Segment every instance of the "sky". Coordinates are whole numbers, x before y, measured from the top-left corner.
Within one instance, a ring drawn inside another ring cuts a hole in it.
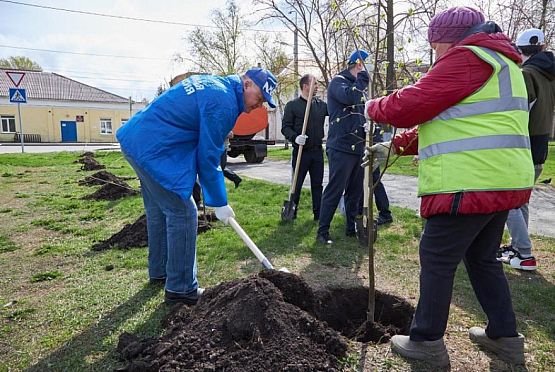
[[[81,82],[136,101],[153,98],[160,84],[169,81],[172,77],[189,70],[190,66],[172,60],[176,53],[187,54],[185,37],[195,26],[168,24],[113,18],[26,6],[19,3],[128,17],[210,26],[210,15],[213,9],[225,9],[226,0],[98,0],[93,1],[61,0],[0,0],[0,58],[15,56],[25,56],[38,63],[44,71],[57,73]],[[251,0],[235,0],[247,19],[254,22],[259,16],[253,12]],[[281,25],[253,25],[254,29],[283,30],[284,39],[292,38],[292,34]]]

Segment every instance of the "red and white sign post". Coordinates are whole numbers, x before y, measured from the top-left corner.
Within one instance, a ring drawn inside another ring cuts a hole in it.
[[[10,92],[10,102],[13,102],[17,103],[18,116],[20,133],[21,150],[24,154],[24,135],[22,127],[21,113],[20,108],[20,101],[23,101],[23,103],[26,103],[26,97],[24,89],[18,89],[14,91],[18,98],[13,101]],[[15,86],[15,88],[18,88],[25,75],[25,72],[15,71],[5,71],[8,77]],[[13,89],[10,89],[11,93]]]

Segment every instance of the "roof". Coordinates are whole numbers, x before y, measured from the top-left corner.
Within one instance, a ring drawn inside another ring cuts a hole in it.
[[[109,103],[129,103],[128,99],[82,83],[56,73],[48,72],[28,71],[0,68],[0,96],[7,97],[9,89],[15,87],[4,71],[13,71],[24,72],[25,76],[19,86],[26,89],[27,98],[36,99],[52,100],[96,102]]]

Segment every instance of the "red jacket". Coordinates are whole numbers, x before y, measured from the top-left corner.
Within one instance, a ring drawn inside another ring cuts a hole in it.
[[[478,33],[466,38],[448,50],[441,58],[437,59],[432,69],[416,83],[396,91],[388,96],[379,98],[371,102],[367,111],[370,118],[379,123],[387,123],[399,128],[409,128],[427,122],[448,108],[456,104],[482,87],[490,77],[493,71],[492,67],[477,56],[471,50],[458,46],[463,45],[474,45],[488,48],[501,53],[516,63],[522,62],[520,56],[511,45],[508,37],[501,33],[492,34]],[[484,214],[516,208],[528,202],[531,192],[531,190],[496,191],[464,192],[457,209],[457,214]],[[437,194],[422,196],[421,209],[421,216],[425,218],[438,214],[451,213],[455,194]],[[417,127],[394,137],[393,142],[397,152],[406,155],[414,155],[418,153],[418,132]]]

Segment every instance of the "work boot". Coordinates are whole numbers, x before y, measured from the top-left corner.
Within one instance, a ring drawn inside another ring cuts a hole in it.
[[[470,340],[490,351],[498,355],[502,359],[510,363],[517,364],[524,364],[525,361],[524,356],[524,336],[519,333],[518,336],[512,337],[501,337],[497,339],[488,338],[484,328],[478,327],[472,327],[469,331]]]
[[[406,358],[425,361],[437,367],[447,367],[450,363],[446,347],[442,338],[434,341],[414,341],[410,340],[409,336],[400,335],[396,335],[391,338],[391,350],[396,353]]]
[[[191,293],[178,293],[165,290],[165,303],[169,305],[173,305],[178,303],[182,303],[188,305],[195,305],[198,301],[204,292],[204,288],[199,287],[199,288]]]

